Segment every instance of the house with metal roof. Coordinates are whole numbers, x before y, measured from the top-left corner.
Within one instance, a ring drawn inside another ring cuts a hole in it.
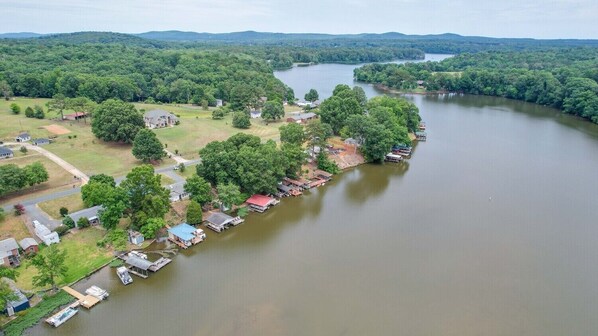
[[[206,236],[203,230],[194,227],[186,223],[182,223],[168,229],[168,239],[174,243],[185,249],[191,246],[199,243],[205,240]]]
[[[13,151],[10,149],[6,147],[2,146],[0,146],[0,159],[3,158],[12,158],[14,155]]]
[[[144,120],[146,127],[150,129],[167,127],[175,125],[180,119],[172,113],[164,110],[158,109],[157,109],[146,112],[144,115]]]
[[[305,122],[309,121],[318,117],[317,114],[310,112],[306,113],[301,113],[295,114],[287,118],[287,122],[305,123]]]
[[[266,196],[265,195],[253,194],[246,202],[249,206],[250,210],[256,211],[258,212],[262,212],[266,211],[270,207],[279,203],[279,201],[272,197]]]
[[[8,267],[16,267],[20,265],[20,261],[19,246],[14,238],[8,238],[0,241],[0,265]]]
[[[175,183],[169,186],[168,188],[170,191],[170,196],[169,198],[171,202],[175,202],[183,200],[189,198],[190,194],[184,190],[184,186],[185,182],[183,181],[184,182]]]
[[[19,245],[26,255],[27,254],[34,254],[38,252],[39,250],[39,246],[36,240],[30,237],[27,237],[19,241]]]
[[[26,132],[21,132],[16,138],[15,136],[15,141],[18,142],[26,142],[31,140],[31,136]]]
[[[38,139],[35,139],[31,142],[35,145],[40,146],[46,145],[50,143],[50,140],[47,138],[36,138]]]
[[[96,225],[100,224],[100,221],[99,214],[103,209],[104,208],[100,205],[78,211],[70,214],[68,215],[72,218],[76,225],[80,218],[84,217],[88,219],[90,225]]]
[[[36,220],[33,220],[33,224],[35,233],[37,237],[41,240],[48,246],[54,243],[59,243],[60,239],[57,233],[55,232],[50,231],[47,227]]]

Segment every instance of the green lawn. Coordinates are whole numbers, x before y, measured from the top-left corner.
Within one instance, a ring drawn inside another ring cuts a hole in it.
[[[61,237],[61,241],[58,246],[62,250],[67,251],[66,264],[68,268],[67,275],[60,281],[59,285],[68,284],[82,277],[106,263],[113,258],[111,252],[104,248],[97,247],[96,242],[102,239],[105,234],[104,230],[100,228],[91,227],[81,230],[74,230],[74,232]],[[21,265],[17,270],[21,273],[17,279],[17,283],[20,288],[29,290],[34,289],[32,283],[32,279],[37,270],[33,267],[26,268],[30,261],[24,258]],[[44,253],[47,249],[42,249],[39,253]]]
[[[60,219],[61,217],[59,211],[61,207],[66,207],[69,211],[71,213],[81,210],[85,208],[81,197],[81,193],[77,193],[75,194],[39,203],[38,202],[38,207],[55,219]]]

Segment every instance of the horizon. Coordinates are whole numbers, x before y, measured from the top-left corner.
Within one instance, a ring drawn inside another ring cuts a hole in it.
[[[5,18],[0,24],[0,31],[7,33],[22,32],[33,32],[41,34],[55,34],[88,31],[109,31],[130,34],[153,31],[209,32],[214,34],[245,31],[270,32],[284,32],[288,34],[314,33],[331,34],[348,34],[398,32],[408,35],[435,35],[449,33],[464,36],[477,36],[499,38],[566,39],[598,39],[598,31],[593,29],[595,19],[593,13],[598,13],[598,3],[591,0],[570,0],[534,1],[522,3],[517,0],[492,1],[488,0],[459,0],[449,3],[438,0],[424,2],[413,0],[381,0],[373,6],[365,0],[349,0],[341,6],[331,0],[324,0],[299,6],[288,0],[260,0],[248,2],[240,0],[224,0],[216,3],[206,0],[178,0],[165,3],[155,0],[132,0],[125,2],[114,0],[95,1],[89,0],[57,0],[50,3],[33,0],[9,0],[3,6]]]

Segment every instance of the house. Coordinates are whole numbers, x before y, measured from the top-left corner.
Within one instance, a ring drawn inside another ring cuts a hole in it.
[[[6,309],[2,312],[8,316],[12,316],[16,313],[30,308],[30,303],[28,298],[13,284],[8,284],[13,291],[17,298],[15,300],[6,302]]]
[[[88,117],[88,113],[82,112],[75,112],[75,113],[63,115],[63,120],[67,120],[74,121],[80,120]]]
[[[215,212],[210,215],[206,220],[206,227],[207,227],[217,232],[220,232],[227,229],[231,226],[235,226],[245,221],[239,217],[233,217],[221,212]]]
[[[70,214],[69,215],[73,220],[76,224],[76,226],[80,218],[84,217],[88,219],[90,225],[97,225],[101,223],[100,221],[99,214],[103,209],[104,208],[100,205],[101,206],[96,206],[78,211]]]
[[[173,114],[164,110],[156,109],[146,112],[144,115],[144,120],[146,127],[150,129],[168,127],[173,126],[177,123],[179,119]]]
[[[203,230],[194,227],[186,223],[182,223],[178,225],[168,229],[168,239],[171,241],[184,248],[186,248],[199,243],[203,241],[206,237],[206,236]]]
[[[221,99],[216,99],[216,107],[222,107],[223,105],[223,100]]]
[[[19,246],[14,238],[8,238],[0,241],[0,265],[9,267],[16,267],[20,265],[20,261]]]
[[[6,147],[2,146],[0,146],[0,159],[5,158],[12,158],[14,155],[13,151],[10,149]]]
[[[181,183],[176,183],[169,186],[170,192],[170,201],[173,202],[181,201],[190,197],[190,193],[189,193],[184,190],[184,186],[185,182],[179,182]]]
[[[312,102],[306,101],[301,101],[296,103],[297,106],[299,107],[303,107],[314,108],[318,107],[321,103],[319,100],[317,100]]]
[[[269,207],[275,205],[279,203],[276,199],[271,197],[257,194],[253,194],[246,202],[249,206],[250,210],[256,211],[259,212],[263,212],[269,209]]]
[[[314,176],[315,176],[320,179],[327,181],[330,181],[332,178],[333,174],[327,172],[319,169],[316,169],[314,172]]]
[[[46,145],[50,143],[50,140],[46,138],[37,138],[32,141],[33,144],[37,146],[41,146]]]
[[[250,116],[252,119],[256,119],[261,117],[261,111],[257,110],[254,110],[250,111]]]
[[[29,255],[37,253],[39,251],[39,247],[37,241],[31,237],[27,237],[19,241],[19,245],[26,255]]]
[[[131,230],[128,230],[128,239],[130,243],[137,245],[141,245],[144,241],[144,237],[140,232]]]
[[[41,240],[48,246],[54,243],[59,243],[60,239],[57,233],[55,232],[50,231],[47,227],[36,220],[33,220],[34,229],[35,233],[38,237]]]
[[[308,113],[299,113],[291,116],[287,118],[287,122],[305,123],[309,121],[318,117],[315,113],[311,112],[306,112]]]
[[[31,140],[31,136],[26,132],[22,132],[24,133],[20,133],[16,138],[15,136],[15,141],[18,142],[26,142]]]

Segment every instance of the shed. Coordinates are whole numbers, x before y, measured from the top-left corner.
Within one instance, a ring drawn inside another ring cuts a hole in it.
[[[250,116],[252,119],[256,119],[261,117],[262,113],[261,111],[257,110],[253,110],[251,111],[250,112]]]
[[[54,243],[59,243],[60,239],[57,233],[55,232],[50,231],[47,227],[36,220],[33,221],[34,229],[34,230],[39,239],[41,240],[48,246]]]
[[[20,261],[19,246],[14,238],[8,238],[0,241],[0,265],[16,267],[20,265]]]
[[[220,232],[226,229],[233,223],[235,219],[233,217],[221,212],[215,212],[210,215],[206,220],[206,226],[215,231]]]
[[[300,113],[293,115],[288,118],[287,117],[287,122],[305,123],[306,122],[313,119],[317,118],[317,114],[310,112],[306,113]]]
[[[36,138],[38,139],[34,139],[33,142],[34,145],[41,146],[46,145],[50,143],[50,140],[46,138]]]
[[[16,138],[15,136],[15,141],[18,142],[26,142],[31,140],[31,136],[26,132],[21,132]]]
[[[39,246],[36,240],[30,237],[29,237],[22,239],[19,243],[20,246],[22,250],[23,250],[25,254],[33,254],[38,252],[39,250]]]
[[[140,232],[131,230],[128,230],[128,239],[130,243],[137,245],[141,245],[144,241],[144,237]]]
[[[88,113],[82,112],[74,112],[76,113],[67,114],[63,116],[63,120],[69,120],[74,121],[83,119],[87,117],[88,115]]]
[[[216,107],[222,107],[223,105],[223,100],[221,99],[216,99]]]
[[[28,298],[18,289],[14,289],[14,293],[17,297],[17,299],[13,301],[10,301],[6,303],[6,308],[4,312],[9,316],[13,316],[16,313],[27,309],[30,308],[30,303]]]
[[[12,158],[14,155],[13,151],[10,149],[6,147],[2,146],[0,146],[0,158]]]

